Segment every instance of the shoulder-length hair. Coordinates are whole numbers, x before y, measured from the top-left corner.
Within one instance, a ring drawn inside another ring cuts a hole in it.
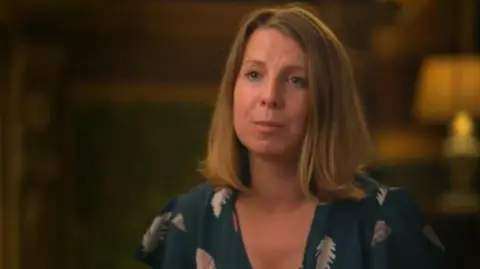
[[[211,124],[206,157],[201,164],[200,171],[214,186],[226,186],[243,191],[248,191],[248,170],[248,158],[245,147],[240,144],[233,127],[233,91],[242,62],[246,45],[253,32],[260,28],[273,28],[294,39],[303,49],[307,57],[307,63],[311,102],[309,109],[308,122],[298,164],[298,177],[305,196],[313,196],[323,200],[332,200],[346,198],[360,198],[364,193],[354,185],[354,178],[363,159],[367,156],[370,146],[370,141],[359,97],[356,88],[350,60],[342,44],[331,30],[312,12],[297,5],[289,5],[278,8],[265,8],[253,11],[246,16],[236,36],[230,51],[221,83]]]

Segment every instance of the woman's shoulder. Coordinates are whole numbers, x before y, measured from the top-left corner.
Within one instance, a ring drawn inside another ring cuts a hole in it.
[[[415,200],[406,189],[386,186],[367,176],[361,175],[356,180],[357,186],[365,191],[366,195],[363,199],[353,202],[340,203],[332,213],[336,217],[331,224],[335,227],[342,227],[341,222],[357,223],[355,230],[359,232],[359,236],[362,240],[362,246],[369,249],[371,259],[380,264],[389,264],[384,268],[401,268],[393,266],[391,262],[404,265],[404,268],[433,268],[441,262],[444,251],[444,247],[432,228],[427,222]],[[340,236],[344,231],[334,231]],[[345,219],[350,217],[350,222]],[[352,221],[354,217],[358,221]],[[403,250],[399,252],[395,250]]]
[[[150,224],[144,233],[140,244],[135,253],[136,259],[155,268],[163,264],[165,247],[167,243],[166,238],[168,238],[167,234],[171,235],[179,246],[184,247],[191,244],[192,238],[196,238],[195,233],[199,220],[211,207],[210,202],[215,192],[215,188],[208,183],[202,183],[195,186],[186,192],[171,198],[166,204],[164,204],[150,222]]]
[[[333,211],[341,211],[348,212],[350,217],[357,216],[363,219],[375,219],[384,214],[391,215],[404,214],[405,212],[416,213],[421,215],[414,200],[407,189],[385,185],[370,177],[364,174],[360,174],[355,177],[354,185],[358,188],[363,191],[364,195],[362,198],[354,200],[340,200],[333,203],[332,204]]]
[[[222,207],[231,196],[233,194],[233,190],[228,187],[217,187],[207,182],[203,183],[200,183],[189,190],[170,199],[161,209],[155,219],[165,219],[166,222],[181,219],[182,221],[182,225],[189,226],[196,225],[199,219],[205,216],[206,214],[218,217]]]
[[[365,196],[354,203],[360,206],[358,208],[368,215],[381,213],[386,210],[391,211],[400,211],[396,213],[404,212],[405,210],[421,214],[415,200],[407,189],[400,187],[396,187],[383,184],[368,176],[363,174],[357,176],[355,180],[355,185],[365,192]]]
[[[359,187],[365,191],[366,195],[363,199],[357,201],[357,210],[362,223],[366,224],[366,227],[373,226],[373,231],[381,226],[385,228],[387,233],[393,232],[393,227],[399,227],[397,232],[410,232],[416,230],[423,232],[430,228],[417,202],[406,188],[394,187],[382,184],[372,178],[365,175],[357,176],[356,182]],[[434,243],[440,245],[439,241]]]
[[[198,213],[202,212],[209,211],[218,217],[220,213],[220,207],[231,197],[234,192],[232,188],[228,187],[222,187],[214,186],[209,183],[203,183],[196,186],[189,191],[173,199],[176,205],[176,211],[181,211]]]
[[[185,209],[189,208],[194,207],[198,209],[199,207],[207,205],[213,194],[215,189],[209,182],[205,182],[197,185],[192,188],[186,192],[179,195],[173,198],[178,207]]]
[[[366,193],[365,197],[358,201],[358,207],[361,217],[371,222],[376,222],[380,219],[384,219],[395,223],[399,222],[403,223],[415,220],[419,222],[417,224],[423,223],[424,219],[423,214],[417,202],[406,188],[390,186],[380,183],[374,179],[365,175],[359,175],[356,180],[356,185]]]

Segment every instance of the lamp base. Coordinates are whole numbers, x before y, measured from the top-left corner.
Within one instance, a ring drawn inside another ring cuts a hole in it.
[[[441,196],[440,201],[440,210],[445,213],[456,214],[461,214],[478,213],[480,210],[480,198],[477,194],[473,193],[466,193],[450,192]]]
[[[444,145],[444,153],[447,158],[448,167],[450,171],[450,191],[443,195],[440,200],[440,209],[445,212],[452,213],[478,213],[480,209],[480,198],[474,187],[475,174],[474,172],[478,164],[478,157],[480,156],[479,143],[475,134],[474,121],[467,111],[459,111],[455,115],[452,122],[450,136],[446,138]]]

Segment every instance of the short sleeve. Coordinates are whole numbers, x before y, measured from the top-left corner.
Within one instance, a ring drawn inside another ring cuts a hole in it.
[[[203,184],[186,194],[173,199],[154,217],[143,236],[140,244],[136,250],[134,256],[135,259],[147,265],[153,269],[186,269],[195,268],[195,254],[197,225],[200,220],[209,189]]]
[[[368,217],[366,228],[367,229],[365,238],[368,251],[368,259],[369,269],[382,269],[386,268],[391,269],[434,269],[441,268],[443,259],[444,247],[430,225],[425,222],[420,211],[406,190],[398,188],[393,188],[381,187],[376,191],[376,195],[371,197],[366,214]]]

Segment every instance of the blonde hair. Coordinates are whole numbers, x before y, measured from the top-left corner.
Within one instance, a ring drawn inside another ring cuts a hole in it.
[[[265,8],[253,11],[246,16],[236,36],[230,51],[221,83],[211,124],[206,157],[201,164],[200,172],[215,186],[228,186],[241,191],[248,191],[248,185],[245,179],[248,173],[248,157],[245,147],[240,144],[233,127],[233,92],[244,54],[245,47],[252,33],[259,28],[273,28],[294,39],[300,44],[307,56],[309,83],[312,95],[307,128],[302,147],[298,167],[300,184],[305,195],[330,200],[345,198],[358,198],[364,195],[354,184],[354,178],[358,168],[370,149],[369,137],[349,58],[341,43],[330,29],[312,12],[297,5],[290,5],[277,8]]]

